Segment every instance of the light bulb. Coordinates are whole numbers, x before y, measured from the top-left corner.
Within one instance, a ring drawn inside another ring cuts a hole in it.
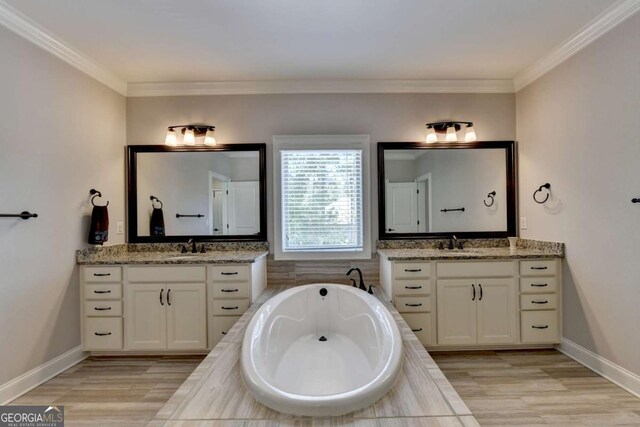
[[[165,145],[170,146],[177,146],[177,140],[175,131],[171,128],[169,128],[167,132],[165,141]]]
[[[455,125],[452,125],[447,128],[446,137],[446,141],[450,142],[454,142],[457,141],[457,137]]]
[[[467,125],[465,135],[465,142],[473,142],[477,140],[477,138],[474,126],[471,124],[472,125]]]
[[[195,134],[193,129],[187,128],[185,131],[183,139],[183,144],[191,146],[195,145]]]
[[[215,133],[215,129],[211,128],[209,128],[206,132],[204,142],[205,145],[211,146],[215,146],[216,144]]]
[[[438,138],[434,128],[432,127],[434,126],[428,126],[427,128],[426,143],[434,143],[438,141]]]

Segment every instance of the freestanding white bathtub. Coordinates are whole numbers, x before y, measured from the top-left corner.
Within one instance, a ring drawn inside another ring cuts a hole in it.
[[[243,339],[240,363],[244,384],[257,401],[279,412],[307,416],[338,416],[369,406],[386,394],[393,386],[402,368],[402,341],[400,332],[391,314],[378,299],[357,288],[333,284],[313,284],[293,288],[276,295],[259,308],[249,323]]]

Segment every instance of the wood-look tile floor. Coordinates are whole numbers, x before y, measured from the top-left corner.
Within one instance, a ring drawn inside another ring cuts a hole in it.
[[[622,389],[556,350],[522,351],[431,352],[433,358],[482,426],[506,425],[511,426],[523,425],[602,426],[631,425],[640,427],[640,399]]]
[[[121,426],[139,426],[147,424],[206,356],[189,356],[127,357],[90,357],[10,403],[16,405],[65,405],[65,426],[96,426],[100,425]]]
[[[603,426],[626,425],[640,426],[640,400],[564,355],[554,350],[537,350],[533,351],[495,351],[430,353],[482,426],[503,425],[511,426],[522,425]],[[165,356],[161,357],[91,357],[17,399],[11,404],[52,404],[65,405],[66,426],[86,425],[139,426],[148,423],[205,356]]]

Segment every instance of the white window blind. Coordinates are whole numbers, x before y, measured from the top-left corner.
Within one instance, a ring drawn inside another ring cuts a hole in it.
[[[363,251],[363,213],[362,150],[345,149],[343,150],[280,150],[281,158],[282,247],[284,252],[305,251]]]

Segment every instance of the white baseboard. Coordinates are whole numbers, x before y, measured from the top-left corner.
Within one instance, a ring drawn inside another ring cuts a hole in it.
[[[78,363],[88,357],[88,354],[82,351],[82,347],[78,346],[35,368],[4,384],[0,385],[0,403],[4,405],[12,401],[36,387]]]
[[[560,345],[557,349],[563,353],[617,385],[636,396],[640,398],[640,376],[614,363],[579,345],[574,342],[563,337]]]

